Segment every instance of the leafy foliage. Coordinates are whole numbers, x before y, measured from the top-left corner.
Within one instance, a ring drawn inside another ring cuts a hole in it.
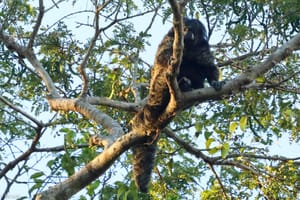
[[[131,178],[131,152],[122,155],[108,171],[78,195],[78,199],[246,199],[250,198],[281,199],[296,199],[300,197],[300,158],[291,157],[296,150],[295,145],[300,139],[300,91],[299,51],[292,55],[235,95],[227,97],[219,101],[201,103],[184,111],[173,120],[169,127],[182,140],[202,153],[218,160],[217,164],[212,165],[196,153],[192,153],[182,144],[166,133],[162,133],[159,143],[156,164],[149,194],[141,194],[137,191]],[[106,1],[77,1],[45,1],[45,13],[34,42],[33,49],[38,59],[50,76],[61,95],[66,98],[78,98],[82,88],[82,78],[77,69],[88,53],[92,40],[92,35],[97,25],[95,4],[99,10],[99,27],[100,33],[87,59],[86,70],[89,80],[89,95],[127,103],[136,103],[147,96],[147,85],[150,79],[150,70],[158,43],[171,26],[172,12],[168,4],[161,0],[141,1],[111,1],[105,6],[100,5]],[[58,112],[50,110],[47,100],[48,91],[34,67],[24,58],[0,40],[0,151],[0,167],[1,199],[7,199],[12,193],[20,199],[31,198],[41,191],[75,173],[100,153],[102,148],[89,145],[90,134],[107,135],[107,131],[102,127],[74,112]],[[188,2],[185,11],[186,16],[198,18],[206,25],[217,62],[224,78],[229,80],[259,63],[272,53],[275,49],[300,31],[300,2],[296,0],[275,1],[255,0],[246,1],[242,0],[193,0]],[[0,5],[0,31],[12,36],[18,44],[26,46],[30,41],[39,13],[38,1],[20,0],[4,0]],[[133,112],[120,108],[114,108],[104,104],[96,107],[113,118],[128,132]],[[279,151],[274,151],[278,143],[283,148]],[[18,191],[19,187],[28,188],[28,191]],[[141,93],[138,99],[136,90]]]

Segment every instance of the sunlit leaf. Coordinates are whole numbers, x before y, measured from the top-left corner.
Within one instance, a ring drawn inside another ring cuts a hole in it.
[[[228,143],[224,143],[221,148],[221,154],[222,158],[227,158],[225,157],[229,154],[230,146]]]
[[[242,116],[240,120],[240,127],[242,131],[245,131],[246,129],[247,121],[248,117],[246,116]]]
[[[213,138],[209,138],[208,141],[207,139],[205,144],[207,149],[209,149],[211,144],[216,140]]]
[[[238,122],[231,122],[229,126],[229,132],[232,133],[235,131],[238,126]]]
[[[220,149],[216,147],[214,147],[210,149],[209,152],[209,153],[213,155],[214,154],[218,152],[219,152]]]

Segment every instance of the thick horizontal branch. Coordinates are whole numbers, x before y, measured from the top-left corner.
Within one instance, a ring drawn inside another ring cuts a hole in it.
[[[133,103],[121,101],[113,100],[108,98],[102,97],[86,97],[85,100],[89,103],[93,105],[97,105],[106,106],[118,109],[125,110],[123,111],[135,112],[139,111],[140,108],[146,103],[146,99],[141,102],[137,103]]]

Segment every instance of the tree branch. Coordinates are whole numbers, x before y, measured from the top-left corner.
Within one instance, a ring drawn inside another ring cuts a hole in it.
[[[18,107],[14,105],[2,96],[0,96],[0,101],[1,101],[12,109],[19,113],[20,113],[25,117],[36,124],[37,126],[41,127],[45,127],[45,125],[41,122],[39,121],[34,117],[29,114]]]
[[[120,155],[131,147],[140,142],[144,139],[144,135],[131,132],[121,137],[113,143],[110,147],[106,149],[94,159],[91,161],[79,171],[75,174],[70,177],[66,180],[44,191],[37,195],[36,200],[60,199],[64,200],[68,199],[82,189],[87,185],[98,178],[102,174],[107,170]]]
[[[44,15],[44,9],[43,0],[39,0],[39,12],[36,24],[35,25],[32,33],[27,47],[28,49],[32,49],[34,42],[35,38],[37,34],[42,21],[42,19]]]
[[[101,9],[100,7],[99,9],[97,4],[95,7],[95,32],[93,37],[90,43],[89,47],[85,56],[78,68],[79,73],[81,74],[82,80],[82,88],[80,96],[83,97],[87,96],[88,90],[88,84],[89,80],[85,70],[86,65],[93,49],[99,36],[99,35],[101,32],[99,29],[99,13]]]
[[[207,156],[203,153],[201,152],[205,150],[198,149],[194,147],[189,143],[185,141],[179,137],[169,128],[166,128],[163,130],[166,135],[174,140],[179,145],[192,155],[193,155],[198,158],[200,158],[205,162],[210,165],[230,165],[235,166],[241,169],[250,171],[254,173],[256,175],[255,170],[248,166],[246,166],[242,164],[229,159],[237,158],[242,157],[247,158],[260,159],[278,161],[285,162],[289,161],[293,161],[297,164],[296,160],[300,160],[300,157],[289,158],[287,157],[279,156],[275,156],[257,155],[244,153],[232,154],[227,155],[225,159],[221,156],[211,157]]]
[[[209,166],[218,182],[222,190],[222,193],[225,199],[229,199],[227,194],[226,191],[226,190],[219,176],[215,170],[213,165],[211,164],[209,164]]]
[[[188,152],[193,155],[197,157],[198,158],[200,158],[206,162],[210,162],[210,160],[211,158],[205,155],[201,150],[196,148],[192,146],[188,143],[186,142],[175,134],[171,129],[167,128],[165,128],[164,131],[167,136],[171,138],[176,142]]]
[[[142,106],[146,104],[146,99],[143,100],[139,102],[135,103],[126,102],[122,101],[115,100],[104,97],[86,97],[85,100],[89,103],[93,105],[97,105],[106,106],[131,112],[135,112],[139,111]]]
[[[48,98],[49,103],[51,107],[53,110],[68,111],[75,111],[82,114],[85,117],[94,121],[98,124],[102,125],[110,134],[108,137],[103,137],[102,141],[105,148],[106,148],[112,144],[117,138],[124,134],[123,130],[119,123],[106,114],[97,109],[96,107],[90,104],[82,98],[76,99],[53,98],[52,98]]]
[[[8,163],[0,172],[0,179],[10,170],[14,168],[18,163],[24,160],[27,160],[29,156],[33,153],[41,137],[43,132],[42,129],[44,127],[37,127],[36,130],[36,134],[32,141],[31,145],[30,145],[29,149],[28,149],[22,154],[14,160]]]
[[[37,148],[33,151],[38,152],[55,152],[66,151],[66,149],[76,149],[87,148],[90,146],[87,144],[82,144],[74,146],[72,145],[69,146],[63,145],[52,147]]]
[[[28,60],[38,73],[41,78],[44,82],[50,94],[50,96],[55,97],[59,97],[58,91],[57,90],[52,80],[47,72],[43,67],[36,57],[32,49],[25,48],[25,47],[18,44],[14,39],[14,38],[4,33],[3,33],[1,25],[0,26],[0,40],[5,44],[7,48],[18,53],[20,55],[24,57]]]
[[[253,56],[255,56],[269,52],[273,52],[275,49],[275,47],[271,47],[273,48],[265,49],[264,49],[260,51],[256,51],[247,53],[234,58],[232,58],[223,62],[217,64],[218,67],[222,67],[225,66],[230,65],[238,61],[241,61]],[[216,46],[218,46],[217,44]]]
[[[170,99],[164,113],[160,116],[160,120],[158,121],[163,121],[164,119],[168,119],[172,118],[175,114],[175,111],[178,107],[178,100],[180,99],[181,93],[177,81],[177,75],[179,74],[181,61],[182,61],[182,58],[184,46],[183,26],[183,22],[182,11],[183,7],[180,7],[176,0],[169,0],[169,5],[170,3],[173,13],[173,24],[174,34],[173,49],[171,63],[169,63],[168,70],[166,74],[167,83],[170,95]]]
[[[181,64],[184,46],[183,26],[183,22],[182,11],[183,7],[180,7],[176,1],[177,0],[169,0],[173,13],[173,23],[174,35],[173,50],[172,61],[173,62],[169,63],[168,70],[168,77],[169,75],[170,79],[168,82],[168,84],[170,80],[169,88],[172,97],[174,94],[176,99],[177,99],[176,95],[177,91],[180,91],[177,82],[176,78],[179,73],[180,69],[180,64]]]

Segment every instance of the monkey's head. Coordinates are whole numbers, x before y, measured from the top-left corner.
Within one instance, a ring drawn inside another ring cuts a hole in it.
[[[196,19],[192,19],[184,18],[184,41],[185,45],[189,47],[203,45],[208,45],[208,38],[206,30],[204,26],[200,21]],[[173,37],[174,37],[174,32],[173,28],[169,31],[168,36]]]
[[[200,21],[195,19],[191,19],[185,18],[184,21],[184,39],[185,45],[198,46],[196,45],[203,44],[207,44],[208,42],[208,38],[206,30],[204,26]]]

